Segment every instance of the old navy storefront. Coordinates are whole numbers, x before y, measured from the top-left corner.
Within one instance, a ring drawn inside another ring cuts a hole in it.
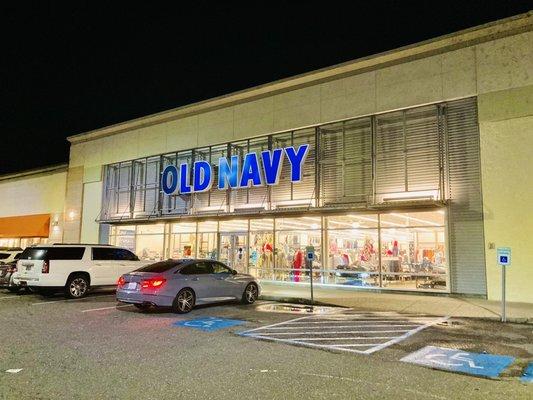
[[[311,278],[316,285],[359,289],[364,288],[428,291],[450,293],[482,293],[486,291],[479,163],[479,137],[475,97],[357,118],[232,142],[179,151],[107,165],[104,174],[103,206],[98,220],[110,243],[130,248],[143,259],[154,260],[191,257],[217,259],[242,272],[250,273],[263,281],[289,285],[306,285]],[[307,246],[314,246],[316,257],[310,273],[304,254]]]

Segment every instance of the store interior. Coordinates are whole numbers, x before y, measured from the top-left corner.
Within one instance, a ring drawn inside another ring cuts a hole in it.
[[[308,284],[312,275],[314,285],[432,291],[449,291],[449,274],[446,238],[445,209],[436,209],[431,211],[395,212],[368,214],[345,213],[340,215],[315,215],[292,217],[258,218],[245,218],[225,220],[186,221],[139,225],[113,225],[110,230],[109,243],[132,249],[141,259],[157,261],[168,258],[203,258],[218,259],[240,272],[252,274],[262,281],[289,284]],[[315,261],[306,261],[306,250],[307,246],[314,246]]]

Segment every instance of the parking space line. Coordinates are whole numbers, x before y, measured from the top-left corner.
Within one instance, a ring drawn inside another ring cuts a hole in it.
[[[116,296],[113,294],[109,295],[105,295],[94,297],[88,297],[77,299],[71,299],[57,300],[45,302],[32,303],[31,305],[40,305],[51,304],[61,302],[66,302],[79,301],[88,300],[96,298],[101,298],[103,297]]]
[[[19,299],[24,297],[22,296],[6,296],[4,297],[0,297],[0,300],[4,300],[14,298]]]
[[[129,304],[127,305],[123,305],[117,306],[107,307],[92,309],[82,310],[81,312],[83,313],[88,312],[105,310],[112,309],[124,308],[133,306],[133,304]]]
[[[359,313],[346,309],[342,314],[329,314],[307,316],[275,324],[265,326],[239,333],[242,336],[318,348],[342,351],[363,354],[369,354],[380,350],[406,339],[419,331],[447,320],[449,317],[434,317],[417,314],[406,315],[393,312]]]
[[[352,324],[350,325],[345,325],[323,326],[301,326],[295,327],[291,326],[283,327],[279,327],[263,328],[269,330],[304,329],[302,328],[309,329],[324,329],[347,328],[355,328],[360,327],[364,328],[369,327],[402,327],[415,326],[419,326],[419,324],[389,324],[391,325],[383,324],[378,325],[374,324],[368,324],[364,325],[358,324]]]

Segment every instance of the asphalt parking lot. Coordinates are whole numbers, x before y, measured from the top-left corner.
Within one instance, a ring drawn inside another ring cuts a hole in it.
[[[371,354],[308,347],[293,343],[243,336],[244,332],[268,326],[279,326],[276,337],[298,323],[297,319],[308,315],[261,311],[266,302],[251,306],[229,303],[198,308],[185,315],[176,315],[165,309],[142,313],[133,307],[117,304],[113,292],[102,291],[80,300],[66,300],[60,296],[49,298],[34,294],[13,295],[0,290],[0,399],[125,399],[132,398],[155,399],[301,399],[343,398],[446,399],[468,398],[473,399],[533,399],[533,384],[521,383],[519,377],[527,363],[533,359],[533,326],[458,319],[437,322]],[[517,360],[498,379],[489,379],[442,371],[402,362],[401,358],[427,345],[514,356]],[[240,324],[212,331],[196,329],[189,321],[210,317],[241,321]],[[322,324],[323,318],[318,315],[309,321]],[[378,317],[351,311],[368,319]],[[351,346],[359,343],[351,336]],[[4,371],[21,369],[16,374]],[[386,326],[374,329],[392,330]]]

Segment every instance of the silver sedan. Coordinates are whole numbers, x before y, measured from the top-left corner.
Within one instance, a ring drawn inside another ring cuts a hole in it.
[[[179,313],[186,313],[191,311],[195,305],[232,300],[239,300],[245,304],[251,304],[256,301],[260,293],[260,285],[253,276],[240,273],[217,261],[198,259],[170,259],[145,266],[135,271],[124,275],[119,278],[116,296],[118,301],[131,304],[142,310],[155,306],[172,307],[173,311]]]

